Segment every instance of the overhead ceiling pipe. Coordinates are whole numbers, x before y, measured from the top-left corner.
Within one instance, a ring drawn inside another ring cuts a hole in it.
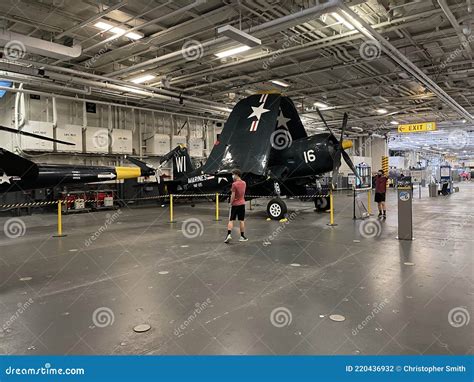
[[[167,100],[173,98],[178,101],[181,99],[197,107],[201,108],[205,107],[216,112],[223,112],[227,113],[231,110],[219,103],[195,97],[179,94],[170,90],[127,82],[123,80],[108,78],[99,75],[78,71],[73,69],[58,67],[46,64],[39,64],[32,61],[23,60],[19,60],[12,63],[0,63],[0,69],[4,69],[9,71],[22,73],[25,72],[25,68],[17,64],[25,63],[46,68],[52,72],[44,71],[44,74],[40,75],[37,69],[35,75],[42,77],[47,77],[60,79],[67,82],[73,82],[92,87],[105,88],[109,88],[124,92],[130,92],[160,99]],[[58,71],[70,74],[72,76],[66,76],[62,74],[52,73]],[[82,78],[80,77],[86,77],[97,80],[94,81]]]
[[[82,53],[82,49],[81,45],[76,45],[69,47],[63,45],[32,37],[9,31],[0,31],[0,45],[7,47],[8,43],[13,50],[13,46],[20,54],[31,53],[37,54],[43,56],[55,58],[75,58],[80,57]]]
[[[446,0],[438,0],[438,3],[445,14],[447,18],[456,32],[461,43],[468,53],[470,58],[472,59],[472,50],[470,46],[470,43],[464,34],[462,28],[458,22],[455,16],[452,12],[447,3]]]
[[[301,54],[306,52],[324,48],[359,39],[360,37],[357,30],[351,30],[340,34],[329,36],[297,46],[292,46],[286,49],[280,50],[278,55],[279,59],[296,54]],[[194,79],[209,74],[214,74],[238,65],[249,64],[255,61],[263,60],[271,57],[276,53],[273,51],[260,55],[257,57],[247,57],[237,61],[233,61],[208,69],[198,71],[191,74],[174,77],[171,84],[175,84]],[[391,27],[390,26],[394,24],[414,20],[411,24],[419,24],[419,18],[433,16],[443,11],[436,9],[418,14],[407,16],[402,18],[384,22],[374,25],[375,28],[380,28],[389,27],[387,32],[392,29],[396,30],[397,26]],[[269,70],[279,70],[278,66]],[[296,64],[287,64],[291,66]]]
[[[342,4],[341,0],[329,0],[328,2],[308,8],[296,13],[272,20],[254,27],[248,32],[252,34],[259,35],[263,33],[268,34],[272,33],[277,28],[285,29],[291,24],[299,23],[298,22],[301,18],[312,17],[329,12]],[[108,74],[107,77],[115,77],[144,68],[169,59],[181,56],[182,54],[181,50],[173,52],[143,62]],[[201,44],[202,49],[204,50],[218,44],[230,41],[229,37],[221,37],[214,40],[205,42]]]
[[[465,109],[460,105],[422,71],[388,41],[346,5],[342,4],[340,9],[344,12],[344,16],[348,16],[350,18],[349,22],[351,22],[358,31],[371,40],[379,43],[384,52],[427,88],[431,90],[435,94],[456,112],[470,121],[474,122],[474,117]]]
[[[185,114],[177,112],[166,111],[130,105],[126,105],[118,103],[109,102],[92,99],[84,98],[80,98],[45,92],[33,90],[25,89],[12,88],[5,86],[0,86],[0,90],[5,90],[8,92],[30,94],[34,94],[47,97],[70,100],[76,102],[89,102],[98,104],[105,105],[115,106],[120,108],[131,109],[154,112],[158,114],[164,114],[176,116],[189,117],[214,121],[224,122],[224,120],[220,118],[208,117],[200,115]]]

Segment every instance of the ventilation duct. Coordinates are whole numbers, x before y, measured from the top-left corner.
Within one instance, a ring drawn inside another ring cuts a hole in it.
[[[26,53],[30,53],[58,59],[71,58],[76,58],[80,56],[82,52],[82,48],[81,45],[76,45],[69,47],[59,44],[9,31],[0,31],[0,46],[6,47],[4,48],[5,54],[9,59],[9,52],[12,51],[12,58],[22,58]]]

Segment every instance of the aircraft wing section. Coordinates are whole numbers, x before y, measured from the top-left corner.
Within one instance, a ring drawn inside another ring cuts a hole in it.
[[[271,149],[271,138],[276,126],[282,97],[278,94],[258,94],[246,98],[237,103],[225,124],[222,132],[202,170],[206,174],[227,173],[234,168],[239,168],[242,172],[257,175],[265,175]]]
[[[1,148],[0,149],[0,169],[4,175],[17,176],[24,178],[27,177],[36,177],[38,174],[38,167],[35,163]]]
[[[293,140],[296,140],[302,138],[307,137],[307,134],[302,123],[296,108],[292,100],[288,97],[283,96],[281,97],[280,110],[277,122],[277,129],[286,128],[289,132]]]

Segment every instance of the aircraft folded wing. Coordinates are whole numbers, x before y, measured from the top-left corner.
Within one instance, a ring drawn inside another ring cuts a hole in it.
[[[33,162],[27,159],[10,152],[4,149],[0,148],[0,170],[5,174],[12,176],[18,176],[24,178],[28,177],[33,178],[38,175],[38,166]]]
[[[278,118],[278,122],[277,129],[285,128],[289,131],[293,140],[295,140],[307,137],[307,133],[302,123],[297,110],[292,100],[288,97],[282,95],[280,106],[280,113]]]
[[[256,175],[265,175],[271,150],[271,138],[276,126],[280,106],[281,96],[277,94],[258,94],[246,98],[237,103],[225,124],[219,139],[215,144],[207,161],[203,168],[203,172],[208,174],[227,173],[234,168],[238,168],[244,173],[250,173]]]

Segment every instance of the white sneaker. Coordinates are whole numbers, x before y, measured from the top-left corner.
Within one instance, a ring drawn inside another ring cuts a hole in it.
[[[246,237],[242,237],[242,235],[239,239],[240,242],[244,242],[248,241],[248,238]]]
[[[224,242],[225,243],[229,243],[232,238],[230,234],[228,234]]]

